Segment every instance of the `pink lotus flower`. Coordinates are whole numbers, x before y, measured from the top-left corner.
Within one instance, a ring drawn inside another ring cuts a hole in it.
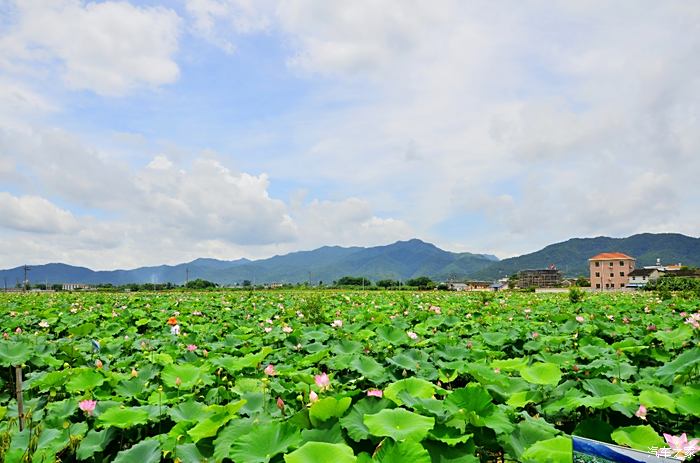
[[[202,352],[202,353],[204,357],[208,357],[208,352],[209,354],[208,350],[204,349]]]
[[[96,368],[98,369],[102,369],[103,367],[103,362],[99,359],[97,359],[95,363]]]
[[[20,334],[22,333],[22,329],[19,327],[17,327],[15,331],[16,334]]]
[[[182,382],[181,378],[178,376],[177,378],[176,376],[175,383],[176,387],[180,388],[179,387],[181,386]]]
[[[413,340],[417,340],[418,339],[418,335],[414,332],[411,331],[407,332],[408,337]]]
[[[324,372],[323,374],[317,375],[314,376],[314,380],[316,385],[323,390],[324,390],[330,387],[330,380],[327,374]]]
[[[537,339],[539,336],[540,335],[536,332],[532,332],[531,336],[532,336],[533,339]]]
[[[338,328],[343,326],[343,321],[339,319],[337,319],[332,322],[331,326],[335,328],[337,327]]]
[[[195,351],[197,350],[197,346],[193,344],[189,344],[187,347],[187,350],[191,352]]]
[[[369,389],[367,392],[367,396],[370,397],[375,397],[382,398],[383,396],[383,391],[379,389]]]
[[[647,326],[647,330],[650,331],[656,331],[657,328],[656,327],[654,324],[651,324]]]
[[[272,331],[272,327],[268,327],[270,326],[264,328],[265,333],[270,333]]]
[[[92,415],[93,412],[96,406],[96,401],[94,400],[84,400],[78,403],[78,405],[80,410],[87,413],[88,415]]]
[[[311,391],[309,394],[309,399],[310,403],[314,403],[314,402],[318,401],[319,397],[317,393],[315,391]]]
[[[293,330],[292,328],[288,326],[284,326],[282,329],[283,332],[288,334],[293,332]]]
[[[285,405],[283,400],[279,397],[278,396],[276,403],[277,403],[277,407],[281,410],[284,411],[284,407]]]
[[[697,445],[700,443],[700,439],[694,439],[689,442],[685,432],[680,436],[674,436],[664,433],[663,435],[666,441],[674,452],[676,452],[675,457],[682,457],[691,456],[699,451],[700,451],[700,447]]]
[[[576,321],[580,323],[583,323],[585,321],[584,317],[579,315],[580,316],[576,316]]]
[[[635,412],[635,416],[643,420],[646,420],[647,409],[646,408],[644,405],[640,405],[639,409]]]
[[[264,373],[269,376],[274,376],[278,374],[278,372],[277,372],[272,364],[268,364],[266,368],[264,369]]]

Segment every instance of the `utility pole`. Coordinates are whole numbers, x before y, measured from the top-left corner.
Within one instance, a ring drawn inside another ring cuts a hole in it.
[[[29,283],[28,278],[28,271],[32,270],[31,269],[29,266],[25,265],[24,264],[23,270],[24,268],[24,282],[23,287],[25,291],[28,290]]]

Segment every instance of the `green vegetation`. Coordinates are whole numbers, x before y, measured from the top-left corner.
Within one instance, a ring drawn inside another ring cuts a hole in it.
[[[662,301],[654,292],[589,294],[572,305],[567,294],[421,292],[397,291],[179,291],[165,292],[111,293],[104,292],[0,293],[0,461],[226,462],[491,462],[501,460],[529,462],[571,462],[571,433],[646,450],[651,445],[663,445],[662,433],[700,438],[700,299],[674,296]],[[20,431],[15,386],[15,365],[23,370],[24,431]]]

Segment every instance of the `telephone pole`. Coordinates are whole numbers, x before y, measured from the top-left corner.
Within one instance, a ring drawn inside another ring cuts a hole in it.
[[[28,266],[26,265],[25,264],[23,268],[24,270],[24,282],[23,287],[25,291],[28,290],[29,283],[28,278],[28,272],[32,269]]]

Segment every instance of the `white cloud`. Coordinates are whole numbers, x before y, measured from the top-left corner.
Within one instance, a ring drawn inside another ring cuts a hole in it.
[[[62,233],[69,233],[77,230],[78,226],[77,220],[69,211],[59,208],[44,198],[36,196],[23,196],[17,197],[5,192],[0,192],[0,227],[16,230],[43,234]]]
[[[24,0],[15,2],[16,22],[10,25],[0,37],[0,51],[5,56],[0,61],[0,65],[12,71],[41,72],[51,73],[57,69],[68,87],[80,90],[90,90],[102,95],[119,96],[141,86],[156,86],[173,82],[178,78],[179,70],[173,58],[178,46],[180,19],[174,11],[161,7],[138,7],[126,2],[107,1],[86,3],[79,0]]]
[[[233,53],[236,47],[232,36],[239,34],[247,34],[264,30],[269,26],[268,12],[263,7],[271,4],[263,0],[186,0],[186,8],[188,13],[192,18],[194,32],[218,46],[228,53]]]

